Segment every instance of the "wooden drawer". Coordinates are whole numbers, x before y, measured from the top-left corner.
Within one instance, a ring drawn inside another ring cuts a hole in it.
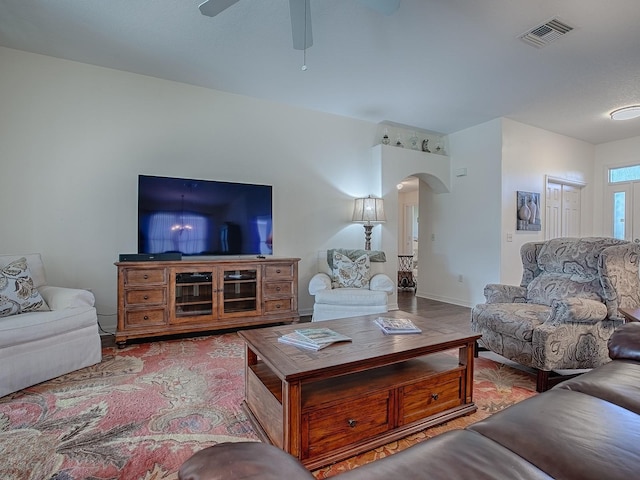
[[[291,262],[286,264],[269,264],[264,267],[264,278],[269,280],[280,279],[293,279],[294,275],[295,267]]]
[[[136,285],[159,284],[163,284],[167,282],[166,269],[127,269],[124,273],[124,281],[126,285]]]
[[[129,328],[138,328],[152,326],[163,325],[167,324],[165,312],[165,309],[154,309],[135,311],[129,311],[125,313],[125,325]]]
[[[290,298],[285,298],[281,299],[273,300],[268,300],[264,302],[264,314],[271,314],[283,312],[288,312],[292,311],[292,304],[293,300]]]
[[[284,297],[291,296],[293,292],[293,287],[292,282],[269,282],[264,284],[263,289],[263,293],[265,297]]]
[[[461,370],[456,370],[399,388],[399,424],[404,425],[463,404],[462,393],[463,378]]]
[[[303,414],[302,423],[302,458],[311,458],[356,443],[387,431],[393,428],[391,413],[393,407],[391,391],[384,391],[374,393],[362,398],[346,399],[343,402]]]
[[[166,289],[151,289],[149,290],[129,290],[125,292],[125,301],[127,306],[138,305],[162,305],[166,304]]]

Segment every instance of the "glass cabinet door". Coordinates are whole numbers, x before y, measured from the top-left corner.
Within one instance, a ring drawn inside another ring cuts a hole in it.
[[[175,273],[175,296],[174,301],[175,307],[174,316],[177,321],[196,318],[199,319],[206,316],[211,317],[214,312],[215,290],[215,271],[210,270],[208,271],[180,271]]]
[[[229,267],[221,268],[220,279],[222,286],[219,299],[220,309],[219,313],[220,317],[239,316],[250,314],[259,314],[261,307],[259,303],[260,291],[260,270],[256,268],[252,268],[228,266]]]

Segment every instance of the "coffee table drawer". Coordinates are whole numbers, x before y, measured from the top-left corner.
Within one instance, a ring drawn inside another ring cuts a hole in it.
[[[311,458],[353,444],[389,430],[394,427],[391,419],[392,397],[390,391],[383,391],[369,395],[365,398],[347,399],[343,402],[303,414],[302,422],[303,426],[303,433],[302,458]]]
[[[399,423],[403,425],[413,422],[460,405],[463,403],[462,387],[463,383],[463,373],[460,369],[404,386],[399,388]]]

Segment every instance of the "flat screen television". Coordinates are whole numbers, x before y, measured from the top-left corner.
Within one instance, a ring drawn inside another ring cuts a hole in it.
[[[178,178],[138,175],[138,253],[151,254],[178,252],[185,256],[256,255],[269,255],[273,253],[272,236],[272,186],[252,184]]]

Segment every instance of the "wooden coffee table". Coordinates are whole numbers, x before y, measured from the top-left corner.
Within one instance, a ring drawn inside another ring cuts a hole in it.
[[[474,343],[481,336],[470,331],[469,322],[449,322],[423,318],[397,310],[384,316],[410,318],[424,333],[405,335],[384,335],[372,321],[380,315],[373,315],[306,324],[286,325],[238,332],[246,343],[245,390],[244,407],[262,439],[283,449],[299,459],[308,469],[314,469],[352,456],[432,426],[478,410],[472,400],[473,380]],[[351,337],[353,342],[335,344],[318,351],[307,350],[277,342],[277,337],[302,327],[327,327]]]

